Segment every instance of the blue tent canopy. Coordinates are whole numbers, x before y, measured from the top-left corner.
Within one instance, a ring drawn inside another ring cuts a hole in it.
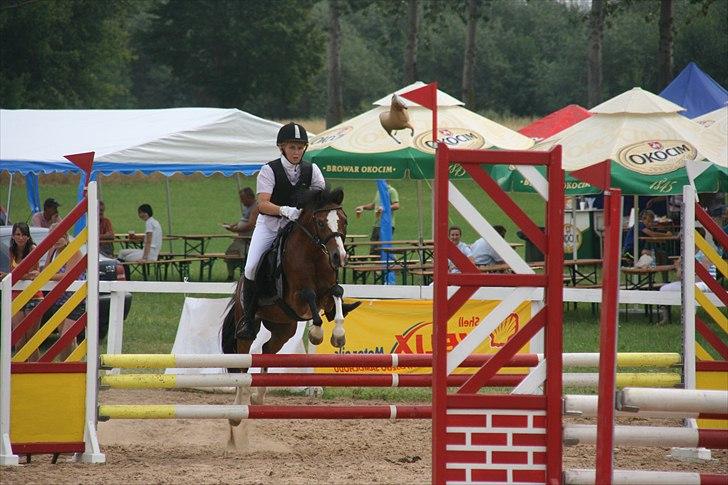
[[[685,108],[685,112],[680,113],[688,118],[692,119],[725,106],[728,101],[728,91],[697,66],[694,62],[690,62],[671,82],[659,95]]]

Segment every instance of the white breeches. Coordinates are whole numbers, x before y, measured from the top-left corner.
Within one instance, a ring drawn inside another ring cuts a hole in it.
[[[141,260],[143,256],[143,249],[124,249],[119,252],[118,257],[120,260],[132,262]]]
[[[260,223],[255,225],[247,255],[244,273],[245,278],[254,281],[261,257],[270,247],[277,234],[277,230],[272,230],[264,223]]]

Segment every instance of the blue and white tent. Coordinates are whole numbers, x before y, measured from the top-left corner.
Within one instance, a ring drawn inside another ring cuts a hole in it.
[[[680,114],[692,119],[725,106],[728,101],[728,91],[720,85],[694,63],[690,62],[671,82],[659,95],[686,109]]]
[[[192,108],[145,110],[0,110],[0,169],[16,173],[78,172],[77,168],[65,159],[64,155],[92,151],[96,152],[94,168],[96,174],[127,173],[162,173],[166,175],[201,173],[207,175],[218,173],[229,175],[239,173],[250,175],[258,171],[261,166],[279,155],[275,142],[280,124],[260,118],[236,109]]]

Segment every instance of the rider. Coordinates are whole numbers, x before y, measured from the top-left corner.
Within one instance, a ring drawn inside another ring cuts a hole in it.
[[[243,325],[237,328],[236,335],[238,339],[253,340],[259,331],[260,323],[256,321],[255,316],[258,304],[254,280],[262,255],[269,249],[279,230],[289,222],[297,220],[302,211],[296,207],[298,194],[309,189],[324,190],[325,180],[318,166],[301,160],[308,146],[308,138],[306,130],[302,125],[291,122],[281,127],[277,136],[277,145],[281,152],[281,157],[263,166],[257,177],[257,192],[259,216],[251,238],[244,271],[243,303],[244,311]]]

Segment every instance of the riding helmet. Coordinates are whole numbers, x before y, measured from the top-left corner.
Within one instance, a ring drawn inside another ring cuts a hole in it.
[[[302,125],[292,122],[284,125],[280,128],[277,137],[277,144],[279,145],[285,142],[294,141],[308,144],[308,138],[306,130]]]

